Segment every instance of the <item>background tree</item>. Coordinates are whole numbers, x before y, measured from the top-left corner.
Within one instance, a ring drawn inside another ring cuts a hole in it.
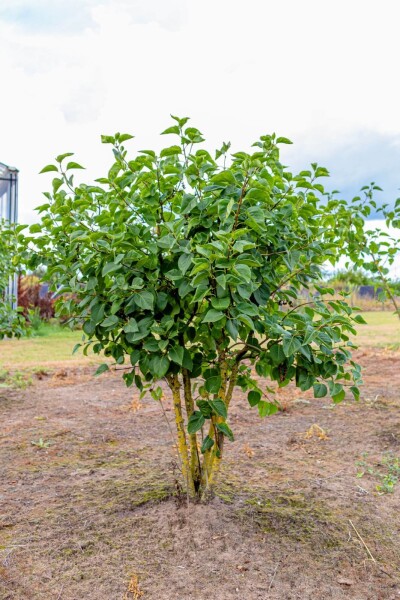
[[[347,268],[358,269],[362,272],[368,273],[380,290],[379,299],[383,301],[388,298],[400,320],[400,308],[398,284],[391,276],[391,268],[400,254],[400,198],[395,201],[394,208],[387,204],[379,206],[374,197],[375,191],[383,191],[373,182],[368,186],[364,186],[361,191],[363,194],[354,198],[349,202],[331,197],[328,206],[332,213],[332,217],[341,236],[342,240],[340,244],[341,251],[348,259]],[[386,225],[389,232],[397,231],[398,235],[384,231],[380,228],[371,226],[368,219],[374,212]]]
[[[25,332],[25,322],[22,316],[12,308],[12,298],[8,297],[7,292],[7,288],[11,278],[14,274],[16,269],[17,255],[17,241],[14,228],[8,226],[6,222],[0,220],[0,340],[5,337],[20,336]],[[17,228],[18,232],[22,228]]]
[[[248,402],[264,417],[278,410],[272,386],[264,384],[265,378],[283,387],[293,380],[303,391],[313,387],[315,398],[330,394],[336,403],[344,398],[347,385],[357,399],[360,370],[351,358],[349,335],[355,333],[354,322],[362,322],[343,300],[330,300],[331,289],[318,286],[324,262],[336,263],[338,237],[331,225],[327,204],[319,200],[325,189],[316,181],[328,172],[317,164],[295,176],[280,164],[278,145],[290,143],[287,139],[265,134],[254,144],[254,152],[236,152],[228,159],[229,143],[212,155],[205,148],[194,149],[205,140],[196,128],[187,126],[188,118],[173,117],[175,123],[162,133],[176,135],[178,143],[157,152],[145,149],[129,159],[124,144],[132,135],[102,136],[102,142],[113,146],[114,161],[106,177],[98,179],[95,185],[74,185],[73,170],[83,168],[67,154],[58,156],[55,164],[44,167],[43,172],[57,172],[51,193],[46,193],[46,203],[38,208],[42,222],[31,227],[35,249],[29,267],[47,264],[46,276],[77,297],[77,301],[60,299],[59,315],[71,315],[72,322],[81,322],[87,338],[82,345],[114,359],[116,365],[128,364],[123,376],[127,385],[134,385],[159,400],[164,390],[156,382],[163,379],[171,391],[182,474],[189,495],[205,497],[220,466],[225,440],[235,439],[227,418],[236,387],[248,392]],[[306,293],[311,282],[318,295]],[[106,362],[98,370],[98,374],[110,368]]]

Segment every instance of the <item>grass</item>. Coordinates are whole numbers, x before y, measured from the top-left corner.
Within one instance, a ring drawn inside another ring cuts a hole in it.
[[[40,367],[47,367],[62,362],[69,362],[73,364],[92,364],[102,361],[89,352],[88,357],[83,356],[81,350],[72,356],[72,351],[75,344],[82,341],[82,331],[72,331],[57,324],[42,324],[39,330],[35,332],[30,338],[16,339],[8,339],[0,341],[0,366],[7,369]],[[358,334],[354,341],[361,347],[387,347],[395,350],[400,349],[400,320],[390,312],[383,312],[372,311],[361,313],[368,325],[358,325]]]
[[[400,349],[400,321],[398,317],[391,312],[387,311],[370,311],[361,313],[368,325],[358,325],[358,334],[354,340],[360,348],[365,347],[384,347],[396,350]]]
[[[57,324],[44,324],[31,337],[19,339],[7,339],[0,341],[0,366],[13,369],[22,367],[27,368],[40,366],[47,367],[60,362],[82,363],[91,364],[100,360],[91,355],[85,358],[79,350],[76,354],[72,355],[72,351],[75,344],[82,341],[82,331],[72,331]]]

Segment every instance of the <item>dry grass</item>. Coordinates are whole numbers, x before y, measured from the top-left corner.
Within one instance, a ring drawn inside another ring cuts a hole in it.
[[[396,350],[400,348],[400,321],[398,317],[391,312],[377,312],[370,311],[361,313],[368,325],[358,325],[358,333],[354,340],[361,349],[365,347],[375,347],[392,349]]]
[[[72,352],[75,344],[82,342],[82,331],[74,331],[55,325],[45,325],[40,331],[38,336],[34,332],[31,337],[19,339],[7,339],[0,341],[0,366],[6,369],[35,368],[42,367],[47,368],[67,361],[70,365],[91,364],[102,361],[89,352],[88,357],[83,356],[82,352],[80,351],[73,355]]]

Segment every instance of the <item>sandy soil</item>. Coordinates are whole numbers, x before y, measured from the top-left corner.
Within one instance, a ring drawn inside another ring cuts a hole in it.
[[[262,421],[241,394],[237,392],[230,419],[237,441],[226,445],[225,463],[213,500],[207,505],[190,505],[177,492],[176,459],[170,433],[159,404],[148,398],[139,405],[136,393],[126,389],[116,373],[94,379],[88,371],[63,370],[44,376],[24,391],[0,390],[0,600],[148,600],[313,599],[400,600],[400,483],[390,494],[377,493],[378,472],[385,474],[384,456],[400,454],[400,354],[369,350],[357,356],[365,368],[365,384],[359,404],[350,400],[334,407],[328,399],[314,400],[294,389],[285,389],[280,396],[286,410]],[[374,473],[357,478],[359,460],[367,461]],[[31,444],[41,438],[46,448]],[[172,414],[165,402],[167,417],[172,421]]]

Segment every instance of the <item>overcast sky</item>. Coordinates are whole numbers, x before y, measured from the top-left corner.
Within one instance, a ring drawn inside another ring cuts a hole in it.
[[[121,131],[136,134],[131,150],[153,147],[159,144],[158,133],[170,124],[169,113],[192,117],[192,123],[204,132],[212,148],[229,139],[235,151],[247,148],[259,135],[274,131],[295,141],[293,146],[284,148],[283,161],[294,169],[305,168],[313,160],[329,168],[333,178],[328,186],[340,189],[346,196],[355,195],[361,185],[376,180],[385,190],[384,198],[390,201],[400,195],[400,89],[398,72],[400,7],[398,0],[246,0],[29,0],[0,0],[0,114],[0,161],[17,166],[20,170],[20,221],[34,222],[34,207],[42,202],[41,192],[49,188],[51,174],[39,176],[37,172],[60,152],[75,151],[77,160],[87,166],[86,179],[102,176],[110,158],[110,148],[100,144],[100,134]]]

